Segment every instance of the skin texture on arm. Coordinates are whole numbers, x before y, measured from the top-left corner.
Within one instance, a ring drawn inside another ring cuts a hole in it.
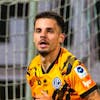
[[[42,91],[40,91],[42,95],[36,95],[35,98],[34,96],[35,100],[52,100],[52,96],[48,95],[46,92]]]
[[[86,96],[84,100],[100,100],[100,92],[97,90],[94,91],[87,96]]]

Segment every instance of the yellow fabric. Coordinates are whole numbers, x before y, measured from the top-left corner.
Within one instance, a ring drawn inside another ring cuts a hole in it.
[[[80,96],[78,95],[81,95],[90,89],[97,84],[92,80],[92,79],[86,68],[83,64],[81,64],[79,60],[75,60],[74,58],[75,58],[70,52],[63,48],[61,48],[61,51],[58,61],[57,60],[51,69],[48,73],[43,74],[41,67],[40,55],[38,55],[33,59],[28,67],[26,77],[29,84],[31,88],[33,98],[35,94],[39,94],[42,92],[40,92],[41,90],[45,91],[52,96],[55,90],[59,88],[60,91],[61,89],[65,83],[69,83],[68,84],[71,88],[75,90],[75,92],[71,93],[71,100],[81,100]],[[72,69],[70,73],[67,76],[66,73],[68,66],[69,62],[72,66]],[[85,71],[81,73],[77,71],[81,71],[83,70]],[[66,63],[64,67],[64,64],[66,62],[68,63]]]

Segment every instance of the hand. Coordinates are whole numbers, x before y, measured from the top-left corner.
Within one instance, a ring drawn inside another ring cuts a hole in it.
[[[48,95],[45,91],[41,91],[41,95],[35,95],[34,99],[35,98],[34,100],[52,100],[52,96]]]

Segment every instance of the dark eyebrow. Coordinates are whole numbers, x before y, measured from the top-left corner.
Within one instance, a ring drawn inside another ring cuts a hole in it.
[[[39,31],[41,31],[41,28],[34,28],[34,32]]]
[[[45,29],[52,30],[54,29],[52,27],[48,27]]]
[[[47,27],[46,30],[53,30],[53,28],[51,27]],[[34,30],[41,30],[41,28],[34,28]]]
[[[54,32],[54,29],[52,27],[49,27],[45,29],[50,32]]]

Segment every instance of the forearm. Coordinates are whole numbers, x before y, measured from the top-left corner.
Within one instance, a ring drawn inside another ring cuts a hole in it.
[[[94,91],[88,95],[85,99],[86,100],[100,100],[100,92],[99,94],[98,90],[96,90]]]

